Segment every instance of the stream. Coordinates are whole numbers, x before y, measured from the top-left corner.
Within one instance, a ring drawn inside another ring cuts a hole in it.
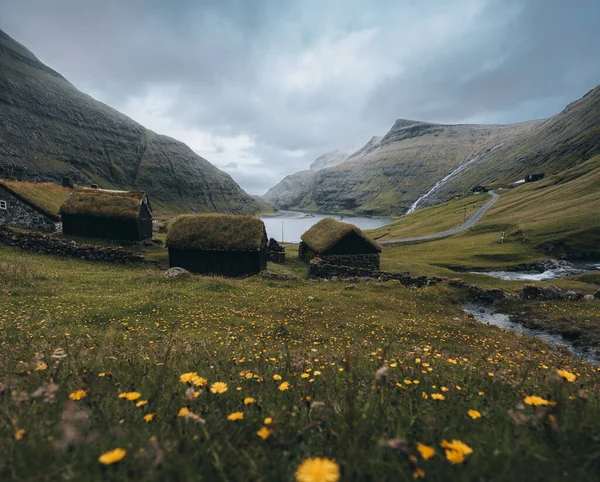
[[[542,281],[599,271],[600,269],[600,264],[594,264],[572,263],[565,261],[550,260],[550,261],[540,263],[531,269],[516,271],[500,271],[478,272],[471,272],[474,274],[481,274],[505,280],[514,281]]]
[[[494,325],[504,329],[522,333],[526,335],[535,337],[545,341],[554,349],[558,347],[565,347],[576,357],[584,360],[590,363],[596,364],[600,364],[600,354],[596,353],[591,349],[574,346],[571,342],[565,339],[560,335],[551,334],[541,330],[531,329],[526,327],[519,323],[511,321],[510,316],[495,311],[492,306],[471,302],[463,305],[463,310],[467,313],[473,315],[476,320],[486,324]]]

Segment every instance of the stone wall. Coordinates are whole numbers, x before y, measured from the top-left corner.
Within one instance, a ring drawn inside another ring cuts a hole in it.
[[[0,245],[16,247],[28,251],[77,258],[87,260],[123,264],[130,263],[147,264],[152,263],[141,255],[118,247],[113,248],[109,247],[86,244],[77,244],[76,242],[64,240],[45,234],[34,232],[22,232],[11,228],[6,225],[0,224]]]
[[[344,266],[372,270],[379,270],[380,266],[380,255],[378,254],[363,254],[341,255],[332,255],[320,256],[324,263],[331,265]]]
[[[11,225],[29,229],[51,232],[55,232],[57,222],[37,211],[12,194],[0,187],[0,201],[6,201],[6,209],[0,209],[0,223],[4,222]]]

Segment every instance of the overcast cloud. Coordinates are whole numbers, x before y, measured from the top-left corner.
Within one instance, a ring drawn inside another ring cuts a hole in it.
[[[249,193],[261,194],[287,174],[306,168],[318,156],[332,149],[356,150],[374,135],[384,135],[398,117],[448,123],[509,123],[550,116],[600,83],[600,2],[596,0],[457,0],[407,1],[309,0],[286,1],[252,0],[100,0],[1,0],[0,5],[0,28],[34,52],[41,60],[59,72],[81,90],[110,105],[154,131],[177,138],[229,174]]]

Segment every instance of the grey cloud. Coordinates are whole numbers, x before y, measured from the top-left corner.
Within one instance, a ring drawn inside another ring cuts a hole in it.
[[[268,0],[161,1],[5,0],[0,5],[0,26],[77,86],[122,111],[131,99],[159,91],[170,100],[163,114],[186,126],[216,136],[249,136],[255,145],[247,151],[264,163],[253,167],[234,161],[224,167],[248,192],[261,193],[289,173],[306,168],[319,155],[333,149],[356,149],[375,135],[383,135],[397,117],[443,122],[513,122],[549,116],[600,82],[600,64],[596,59],[600,46],[597,31],[600,7],[596,0],[581,0],[576,3],[553,0],[470,0],[415,2],[350,0],[273,2]],[[359,32],[367,32],[365,45],[354,48],[343,42]],[[290,156],[285,152],[303,150],[302,157]],[[290,79],[285,75],[296,68],[301,69]],[[300,87],[285,84],[297,81]],[[334,49],[328,58],[326,48]]]

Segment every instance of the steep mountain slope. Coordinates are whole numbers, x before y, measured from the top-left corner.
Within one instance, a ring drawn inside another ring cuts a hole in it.
[[[351,212],[365,214],[379,214],[396,215],[403,214],[419,196],[428,190],[440,179],[478,154],[490,150],[520,132],[530,129],[536,122],[505,126],[455,125],[445,125],[399,119],[383,138],[374,138],[345,161],[337,166],[319,171],[302,185],[305,193],[302,199],[287,207],[327,212]],[[292,174],[279,185],[286,189],[292,189],[296,178]],[[266,196],[266,198],[278,206],[278,199]]]
[[[600,85],[581,98],[570,104],[560,113],[541,123],[533,129],[514,138],[494,151],[477,163],[467,168],[440,191],[440,196],[444,198],[464,193],[471,187],[478,184],[507,184],[523,178],[526,174],[537,173],[553,174],[578,165],[600,153]]]
[[[263,197],[268,202],[272,203],[278,207],[284,209],[292,207],[299,203],[305,196],[309,194],[314,187],[313,182],[316,172],[322,169],[335,166],[343,162],[348,158],[348,154],[339,150],[335,150],[324,154],[316,159],[310,166],[308,170],[301,171],[287,176],[279,183],[268,191]]]
[[[186,145],[169,137],[156,134],[108,106],[79,91],[59,74],[39,61],[31,52],[0,30],[0,177],[35,180],[59,181],[64,176],[70,176],[79,184],[94,182],[103,187],[147,190],[154,206],[174,212],[192,211],[207,212],[255,213],[261,208],[258,202],[243,191],[232,178],[195,153]]]
[[[324,169],[304,180],[287,207],[328,212],[349,212],[367,214],[389,214],[398,215],[406,213],[417,199],[436,188],[418,203],[418,207],[433,205],[456,196],[469,193],[474,186],[479,184],[495,186],[512,183],[530,173],[543,172],[548,175],[576,166],[600,152],[600,86],[566,107],[562,112],[549,119],[510,125],[444,125],[400,119],[382,139],[374,138],[365,146],[335,167]],[[294,190],[296,179],[293,174],[282,182],[287,190]],[[451,173],[455,173],[442,183],[435,185]],[[271,199],[277,206],[278,198]]]

